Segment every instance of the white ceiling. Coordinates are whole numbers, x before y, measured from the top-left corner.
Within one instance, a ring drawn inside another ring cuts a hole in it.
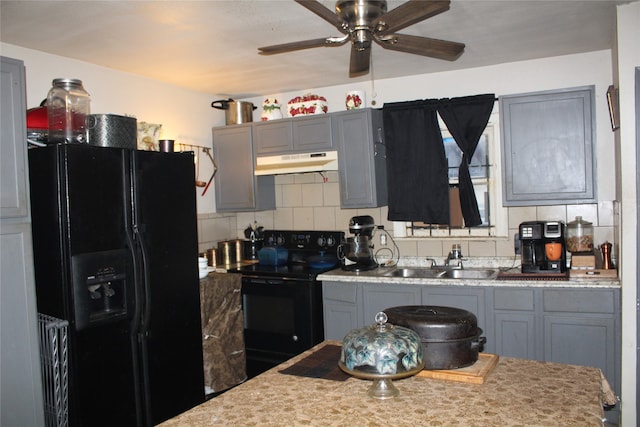
[[[339,35],[331,25],[292,0],[120,1],[2,1],[0,5],[0,40],[6,43],[46,52],[148,77],[203,92],[240,98],[344,84],[348,83],[349,46],[324,47],[270,56],[258,55],[257,48],[262,46]],[[616,5],[630,2],[626,0],[451,0],[451,10],[403,29],[402,33],[466,43],[465,53],[456,61],[452,62],[386,50],[375,44],[372,52],[373,76],[378,79],[436,72],[553,56],[609,49],[614,44]],[[405,0],[389,0],[389,11]],[[333,10],[335,1],[321,0],[322,4]],[[370,74],[351,81],[366,81],[372,78]]]

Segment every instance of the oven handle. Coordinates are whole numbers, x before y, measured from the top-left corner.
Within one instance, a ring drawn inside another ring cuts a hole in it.
[[[275,284],[273,285],[283,284],[286,282],[291,282],[296,281],[300,282],[311,283],[315,282],[315,280],[308,280],[297,278],[288,278],[284,277],[278,278],[266,278],[262,276],[242,274],[242,279],[247,279],[250,283],[263,284]]]

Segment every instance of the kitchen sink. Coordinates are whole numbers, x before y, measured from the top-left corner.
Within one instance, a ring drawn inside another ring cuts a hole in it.
[[[458,279],[494,279],[497,275],[499,270],[493,269],[452,269],[450,270],[446,270],[443,275],[438,277]]]
[[[423,268],[415,267],[413,268],[398,268],[384,274],[385,277],[393,277],[416,278],[434,278],[443,277],[441,276],[448,271],[440,269]]]
[[[430,268],[411,267],[409,268],[398,268],[384,274],[385,277],[410,278],[438,278],[461,279],[494,279],[498,273],[498,269],[452,269]]]

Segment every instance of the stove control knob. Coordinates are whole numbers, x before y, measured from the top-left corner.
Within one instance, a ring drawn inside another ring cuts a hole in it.
[[[326,241],[326,245],[330,247],[335,245],[336,242],[335,241],[334,237],[329,236]]]
[[[293,335],[292,338],[293,341],[296,342],[297,342],[299,338],[298,337],[297,335]]]
[[[276,239],[276,244],[280,246],[284,245],[285,241],[285,240],[284,236],[280,235],[278,235]]]
[[[325,246],[327,243],[327,239],[323,236],[319,236],[317,240],[317,245],[321,247]]]

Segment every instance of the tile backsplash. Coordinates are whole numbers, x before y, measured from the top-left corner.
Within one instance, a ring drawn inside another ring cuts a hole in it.
[[[198,215],[198,231],[200,252],[216,246],[218,241],[244,237],[244,229],[255,221],[266,229],[319,230],[338,230],[348,232],[348,224],[351,217],[357,215],[371,215],[377,224],[381,225],[392,234],[393,224],[387,220],[387,208],[355,209],[340,209],[340,202],[338,176],[336,172],[276,176],[276,209],[271,211],[227,213],[208,213]],[[491,238],[409,238],[395,239],[402,257],[439,257],[447,255],[453,243],[461,243],[463,255],[470,257],[505,257],[514,256],[514,237],[521,222],[533,220],[560,220],[566,223],[574,220],[577,215],[594,224],[594,241],[598,245],[606,241],[614,243],[613,256],[617,254],[616,231],[619,221],[615,219],[614,201],[602,201],[594,204],[514,207],[508,208],[508,236]]]

